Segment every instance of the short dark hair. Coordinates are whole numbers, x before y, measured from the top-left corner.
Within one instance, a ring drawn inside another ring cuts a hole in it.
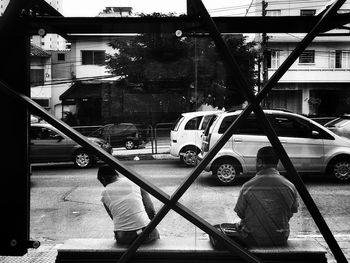
[[[271,146],[267,146],[258,150],[257,157],[257,159],[261,159],[264,164],[277,165],[279,160],[279,159],[274,150]]]
[[[106,164],[102,166],[98,169],[97,177],[98,179],[103,178],[107,180],[116,176],[118,176],[118,175],[117,171],[110,166]]]

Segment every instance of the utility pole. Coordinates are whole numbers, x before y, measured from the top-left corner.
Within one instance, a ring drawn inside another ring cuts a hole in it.
[[[267,59],[268,54],[267,49],[267,42],[268,38],[266,32],[263,32],[262,35],[261,47],[262,55],[262,83],[260,86],[260,88],[264,87],[268,80],[268,70]],[[263,0],[262,1],[262,16],[265,17],[266,15],[266,9],[268,5],[268,3]]]

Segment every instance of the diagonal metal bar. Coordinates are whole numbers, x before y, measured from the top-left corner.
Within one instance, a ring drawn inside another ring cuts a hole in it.
[[[40,106],[28,97],[13,90],[5,83],[0,80],[0,91],[1,91],[15,99],[21,104],[25,106],[32,112],[39,116],[74,140],[87,149],[93,154],[100,158],[132,181],[140,186],[169,207],[200,228],[216,238],[221,239],[224,245],[228,247],[237,247],[241,249],[241,247],[231,240],[219,232],[203,219],[181,204],[170,199],[168,195],[139,175],[135,172],[130,170],[122,164],[115,158],[100,148],[90,142],[83,136],[62,121],[56,119]],[[146,230],[150,233],[159,222],[157,224],[155,219],[142,233],[140,237],[145,235]],[[167,212],[166,208],[158,212],[155,218],[163,218]],[[252,260],[249,262],[261,262],[256,259]],[[133,255],[133,253],[127,253],[129,257]]]
[[[347,262],[343,253],[323,218],[312,198],[290,160],[273,128],[267,119],[263,111],[259,105],[259,99],[263,99],[269,91],[278,81],[302,52],[312,41],[327,23],[340,7],[344,4],[345,0],[339,0],[333,3],[322,15],[317,23],[298,46],[292,53],[287,60],[274,75],[265,87],[263,92],[256,98],[253,93],[249,88],[248,84],[243,75],[240,71],[235,60],[212,20],[211,19],[204,6],[200,0],[194,0],[197,9],[207,25],[212,36],[215,42],[222,54],[226,62],[235,73],[238,74],[237,81],[242,92],[250,103],[249,107],[243,112],[254,110],[254,112],[264,128],[268,138],[278,154],[291,179],[295,184],[297,189],[313,218],[315,222],[318,226],[338,262]]]

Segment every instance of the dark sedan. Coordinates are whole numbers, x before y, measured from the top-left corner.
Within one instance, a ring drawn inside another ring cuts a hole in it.
[[[30,163],[65,162],[72,161],[77,168],[84,168],[89,166],[99,160],[87,150],[65,135],[51,125],[46,123],[32,123],[30,130]],[[91,141],[112,155],[113,150],[110,144],[101,138],[86,137]]]
[[[107,141],[114,147],[124,147],[129,150],[136,148],[138,148],[144,144],[147,140],[146,129],[142,128],[142,126],[131,123],[120,123],[118,124],[108,124],[103,126],[90,134],[89,136],[98,137],[103,139]]]

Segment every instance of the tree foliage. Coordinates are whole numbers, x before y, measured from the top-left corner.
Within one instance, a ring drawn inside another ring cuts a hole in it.
[[[215,107],[228,109],[233,106],[242,103],[244,99],[235,85],[235,77],[225,65],[218,52],[212,39],[208,37],[183,37],[179,38],[172,34],[154,34],[148,33],[130,37],[117,38],[108,44],[116,50],[116,53],[107,55],[107,67],[110,73],[120,76],[133,83],[142,83],[156,81],[181,81],[190,87],[197,83],[197,88],[205,98],[209,93],[213,99],[205,102]],[[254,49],[255,42],[246,43],[246,39],[241,35],[225,35],[224,38],[228,46],[233,53],[237,61],[251,88],[255,87],[256,75],[254,62],[256,57],[256,53]],[[203,102],[203,98],[196,98],[199,103]],[[153,16],[168,16],[160,14],[153,14]]]

